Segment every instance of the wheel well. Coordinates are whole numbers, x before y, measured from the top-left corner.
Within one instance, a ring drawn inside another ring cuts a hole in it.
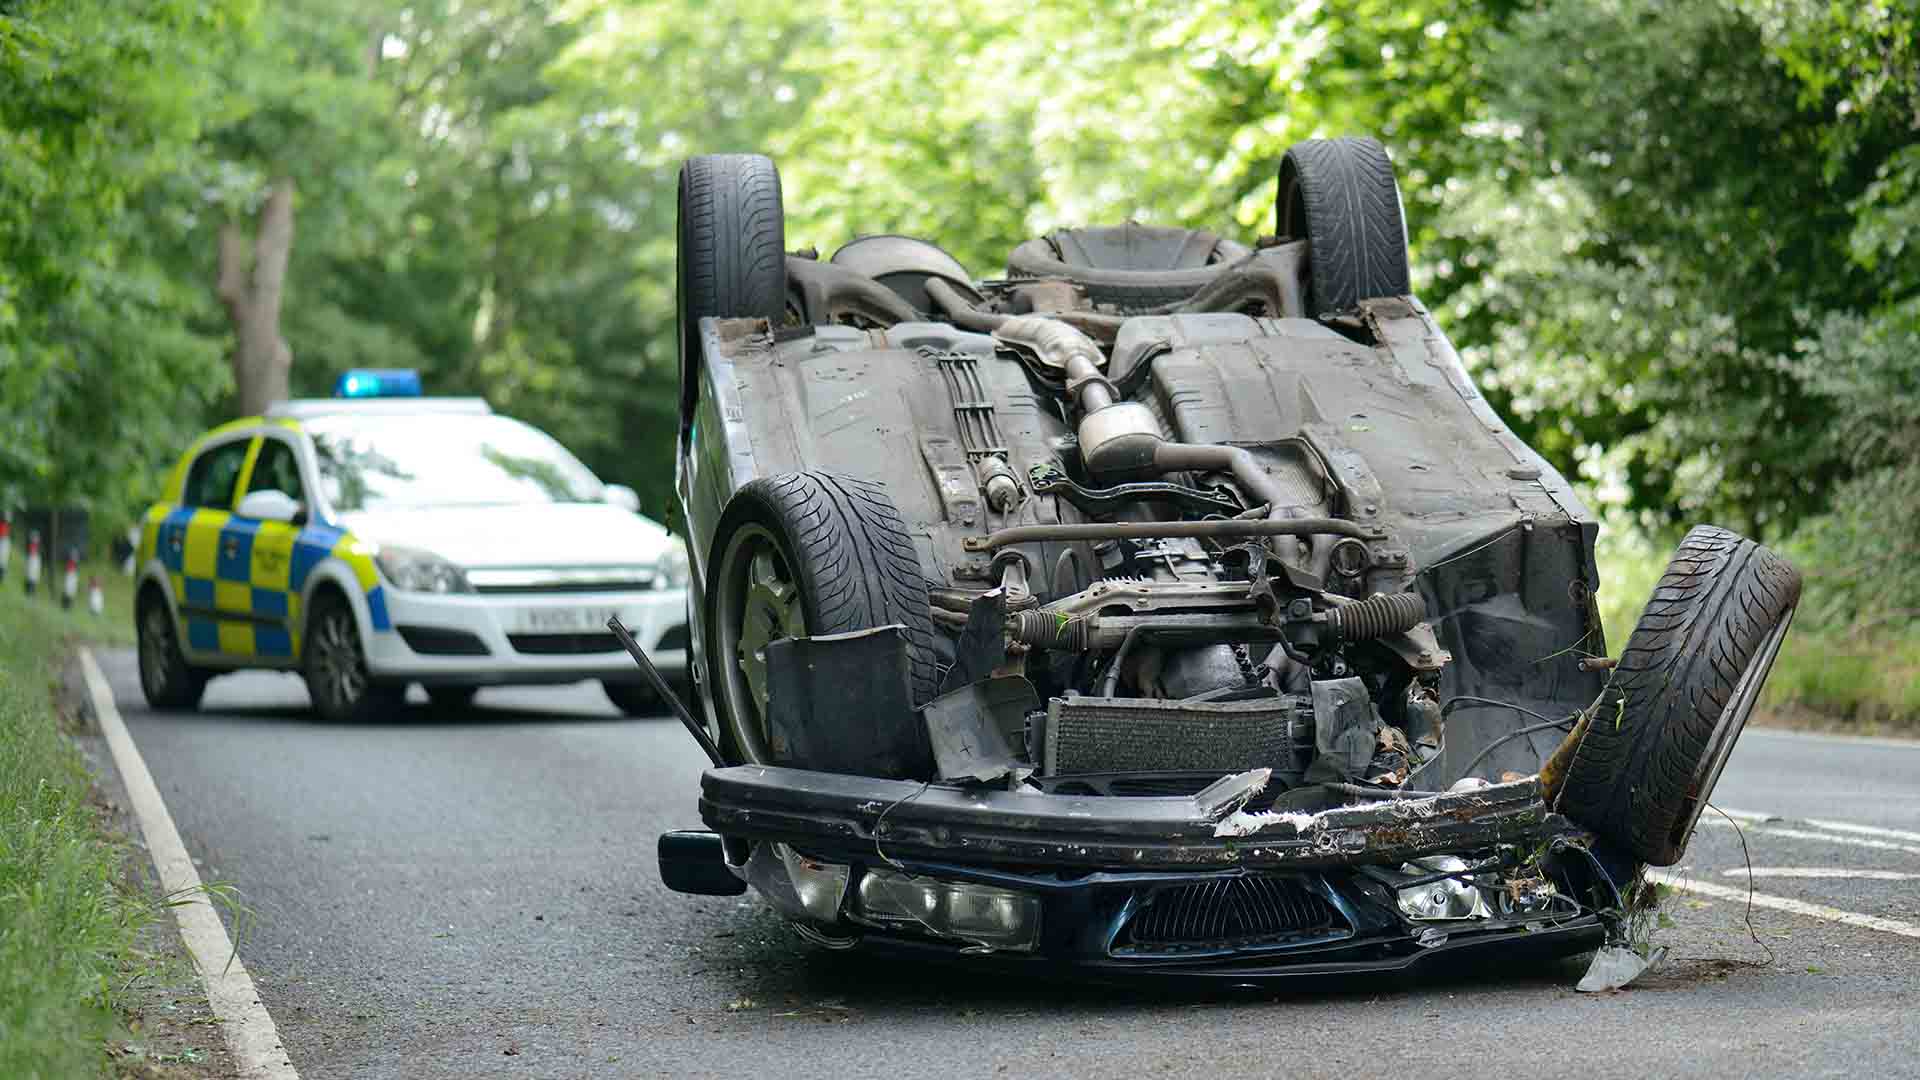
[[[351,604],[345,592],[336,582],[325,581],[315,587],[308,602],[304,607],[304,622],[310,623],[313,613],[327,600],[336,601],[352,612]]]

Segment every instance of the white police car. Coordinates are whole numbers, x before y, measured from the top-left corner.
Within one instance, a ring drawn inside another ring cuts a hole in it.
[[[174,468],[161,501],[145,514],[139,547],[136,615],[142,688],[155,708],[193,708],[212,676],[243,668],[295,670],[304,676],[317,713],[330,720],[367,718],[397,704],[409,683],[423,684],[435,704],[465,705],[480,686],[600,680],[612,702],[633,715],[659,707],[633,662],[605,627],[618,614],[669,679],[686,675],[686,556],[682,542],[641,514],[632,489],[602,482],[558,442],[531,426],[495,413],[478,398],[426,398],[411,371],[354,371],[340,377],[335,399],[296,400],[214,429],[193,443]]]

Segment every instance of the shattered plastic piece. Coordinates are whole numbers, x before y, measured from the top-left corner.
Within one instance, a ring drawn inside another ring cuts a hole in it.
[[[1310,831],[1319,828],[1321,824],[1319,815],[1293,812],[1263,811],[1259,812],[1239,811],[1218,822],[1214,829],[1214,837],[1239,837],[1261,832],[1276,825],[1291,824],[1297,835],[1304,835]]]
[[[1625,945],[1608,945],[1597,950],[1587,971],[1577,985],[1578,990],[1584,992],[1597,992],[1621,988],[1631,983],[1645,972],[1657,966],[1664,958],[1666,951],[1664,946],[1655,949],[1650,958],[1644,958]]]
[[[1271,768],[1258,768],[1221,778],[1194,795],[1193,799],[1201,817],[1213,818],[1230,811],[1238,811],[1255,795],[1259,794],[1269,781],[1272,772]]]
[[[923,707],[922,712],[938,775],[942,780],[991,782],[1008,776],[1019,782],[1034,771],[1016,755],[1007,736],[1007,729],[1022,722],[1027,711],[1038,706],[1037,696],[1028,680],[1015,676],[993,678],[967,685],[936,698]]]

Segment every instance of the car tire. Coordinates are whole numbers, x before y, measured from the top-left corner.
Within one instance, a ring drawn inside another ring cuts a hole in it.
[[[430,702],[434,708],[445,711],[461,711],[471,708],[477,694],[478,686],[431,686],[425,688]]]
[[[1378,140],[1360,137],[1307,140],[1292,146],[1283,159],[1276,199],[1277,235],[1282,239],[1308,241],[1307,310],[1315,317],[1352,310],[1363,300],[1409,294],[1411,289],[1403,208],[1391,160]]]
[[[786,636],[817,636],[846,633],[895,624],[904,625],[912,701],[918,706],[935,696],[937,674],[927,582],[906,524],[882,484],[837,474],[802,472],[759,478],[742,487],[731,500],[717,530],[706,593],[710,692],[730,757],[753,763],[769,763],[763,717],[764,667],[756,689],[751,653],[750,618],[767,619],[767,642]],[[753,595],[748,578],[764,568],[770,575]]]
[[[770,158],[754,154],[713,154],[688,158],[679,175],[677,245],[677,316],[683,432],[691,416],[699,383],[699,321],[703,318],[760,317],[779,325],[788,306],[783,199],[779,173]]]
[[[404,687],[375,683],[367,671],[364,652],[353,610],[343,598],[330,591],[317,594],[312,603],[302,644],[302,669],[314,711],[324,721],[336,723],[369,721],[394,713],[403,702]]]
[[[1656,867],[1677,863],[1754,704],[1787,630],[1802,587],[1799,572],[1769,549],[1724,529],[1700,525],[1686,535],[1635,626],[1596,708],[1585,722],[1555,801],[1557,808],[1627,854]]]
[[[148,705],[157,710],[191,710],[198,707],[210,676],[210,672],[188,665],[180,646],[176,625],[163,598],[150,588],[140,600],[137,628],[137,651],[142,690]]]

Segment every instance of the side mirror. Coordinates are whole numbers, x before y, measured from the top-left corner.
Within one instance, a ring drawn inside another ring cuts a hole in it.
[[[641,504],[638,494],[633,488],[622,484],[603,484],[603,502],[620,507],[632,513],[640,513]]]
[[[239,517],[256,520],[300,524],[304,522],[306,514],[302,504],[281,491],[268,489],[250,492],[242,498],[235,511]]]

